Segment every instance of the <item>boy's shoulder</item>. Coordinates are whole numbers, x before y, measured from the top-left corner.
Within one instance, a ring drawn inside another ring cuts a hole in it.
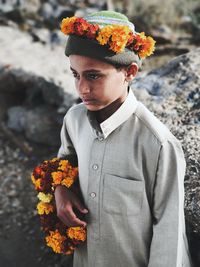
[[[78,103],[80,104],[76,104],[69,108],[70,109],[66,112],[64,120],[65,119],[70,118],[74,119],[72,120],[79,118],[77,117],[84,116],[87,112],[87,110],[84,104],[82,103]]]
[[[145,127],[148,132],[156,138],[159,143],[162,143],[167,140],[176,140],[175,136],[173,135],[167,127],[167,126],[162,123],[145,105],[138,101],[138,105],[136,111],[135,110],[135,115],[138,119],[139,123],[143,126],[141,127]]]

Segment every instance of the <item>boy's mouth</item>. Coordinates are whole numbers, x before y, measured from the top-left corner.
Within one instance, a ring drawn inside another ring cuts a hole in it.
[[[83,103],[86,104],[94,103],[95,100],[90,98],[82,98]]]

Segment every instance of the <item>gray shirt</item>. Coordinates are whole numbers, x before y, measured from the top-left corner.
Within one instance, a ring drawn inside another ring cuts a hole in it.
[[[112,116],[99,125],[93,116],[82,103],[71,108],[65,116],[61,133],[61,145],[58,156],[63,157],[69,154],[77,155],[78,161],[80,186],[85,204],[89,211],[87,218],[87,242],[76,249],[74,257],[74,267],[172,267],[191,266],[189,259],[184,218],[184,185],[185,163],[184,157],[180,143],[170,132],[143,104],[138,102],[130,89],[127,99]]]

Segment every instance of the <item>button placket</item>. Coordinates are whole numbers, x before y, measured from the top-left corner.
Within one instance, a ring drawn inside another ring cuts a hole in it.
[[[98,171],[99,166],[97,164],[93,164],[92,169],[96,171],[97,169]]]
[[[103,136],[101,135],[95,137],[93,144],[91,148],[91,153],[90,158],[91,158],[89,175],[88,188],[88,206],[92,214],[92,220],[91,224],[92,234],[90,231],[90,236],[95,240],[99,240],[100,230],[99,220],[100,206],[100,198],[99,200],[100,195],[98,194],[99,190],[99,187],[101,183],[101,165],[103,161],[105,146],[106,146],[106,142],[100,142],[100,140],[99,139]]]
[[[95,192],[91,192],[90,194],[91,198],[95,198],[96,197],[96,193]]]

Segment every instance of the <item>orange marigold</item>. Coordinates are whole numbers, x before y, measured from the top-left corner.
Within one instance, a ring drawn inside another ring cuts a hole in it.
[[[138,53],[139,57],[143,59],[152,54],[153,54],[153,53],[155,49],[155,41],[152,37],[148,36],[149,37],[144,36],[142,39],[143,41],[142,45],[142,49],[138,51],[140,52]]]
[[[47,215],[52,212],[53,212],[54,209],[52,205],[48,203],[41,202],[40,201],[37,205],[38,214],[40,215],[47,214]]]
[[[50,231],[50,235],[46,236],[45,240],[46,240],[48,246],[52,248],[55,253],[62,253],[63,242],[68,238],[66,236],[62,236],[59,232],[60,231],[56,230],[54,231]]]
[[[76,20],[77,18],[75,16],[71,17],[70,18],[68,17],[63,19],[61,23],[61,30],[65,35],[69,34],[73,32],[73,24]]]
[[[74,183],[74,179],[70,177],[67,177],[63,179],[61,183],[63,185],[67,187],[68,188]]]
[[[66,170],[69,164],[68,160],[60,160],[59,164],[59,168],[57,169],[64,171]]]
[[[42,189],[41,188],[41,179],[35,179],[34,175],[32,173],[31,177],[32,183],[33,183],[36,190]]]
[[[70,239],[74,239],[80,241],[85,241],[86,239],[86,229],[82,227],[71,227],[67,229],[67,234]]]
[[[52,172],[52,175],[51,173],[53,180],[53,185],[57,185],[61,184],[61,182],[63,178],[63,172],[59,171],[57,172]]]

